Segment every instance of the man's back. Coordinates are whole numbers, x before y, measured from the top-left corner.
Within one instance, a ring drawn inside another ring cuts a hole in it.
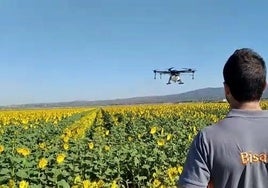
[[[268,142],[267,138],[268,124],[268,111],[257,111],[235,110],[231,110],[227,117],[216,125],[210,126],[202,130],[195,139],[189,153],[188,162],[187,161],[184,167],[191,170],[183,173],[180,178],[181,185],[194,185],[197,187],[206,187],[209,179],[211,179],[215,187],[230,187],[268,187]]]

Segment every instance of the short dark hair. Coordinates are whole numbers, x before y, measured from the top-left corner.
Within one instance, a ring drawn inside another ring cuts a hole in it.
[[[239,102],[246,102],[260,100],[264,91],[266,83],[266,67],[265,62],[261,56],[257,53],[251,49],[247,48],[243,48],[237,50],[230,56],[225,65],[223,71],[224,82],[229,86],[232,96]]]

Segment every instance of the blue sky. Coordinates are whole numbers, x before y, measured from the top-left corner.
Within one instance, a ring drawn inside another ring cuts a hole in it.
[[[80,100],[99,100],[145,96],[174,94],[207,87],[222,87],[222,67],[229,56],[235,49],[245,47],[253,48],[263,56],[266,61],[268,55],[267,48],[268,40],[267,3],[255,1],[217,1],[207,0],[201,1],[153,0],[46,0],[0,0],[0,7],[0,105],[4,105],[47,102],[56,102]],[[189,75],[182,75],[184,85],[173,84],[167,85],[168,75],[164,76],[160,79],[153,80],[153,69],[165,69],[173,66],[177,69],[185,67],[195,68],[197,70],[194,81]]]

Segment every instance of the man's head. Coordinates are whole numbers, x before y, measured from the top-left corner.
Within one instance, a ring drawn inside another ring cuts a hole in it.
[[[223,73],[225,88],[228,87],[228,90],[236,101],[240,103],[246,102],[259,101],[261,97],[266,86],[266,66],[264,61],[262,57],[258,54],[252,50],[247,48],[242,48],[244,49],[239,49],[234,52],[229,58],[224,66]]]

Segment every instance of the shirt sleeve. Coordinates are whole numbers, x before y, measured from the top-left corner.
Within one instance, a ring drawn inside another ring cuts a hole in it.
[[[208,157],[207,146],[204,140],[204,135],[200,132],[199,132],[194,139],[190,147],[183,170],[178,182],[178,187],[189,188],[206,188],[210,179],[210,171],[208,165]]]

